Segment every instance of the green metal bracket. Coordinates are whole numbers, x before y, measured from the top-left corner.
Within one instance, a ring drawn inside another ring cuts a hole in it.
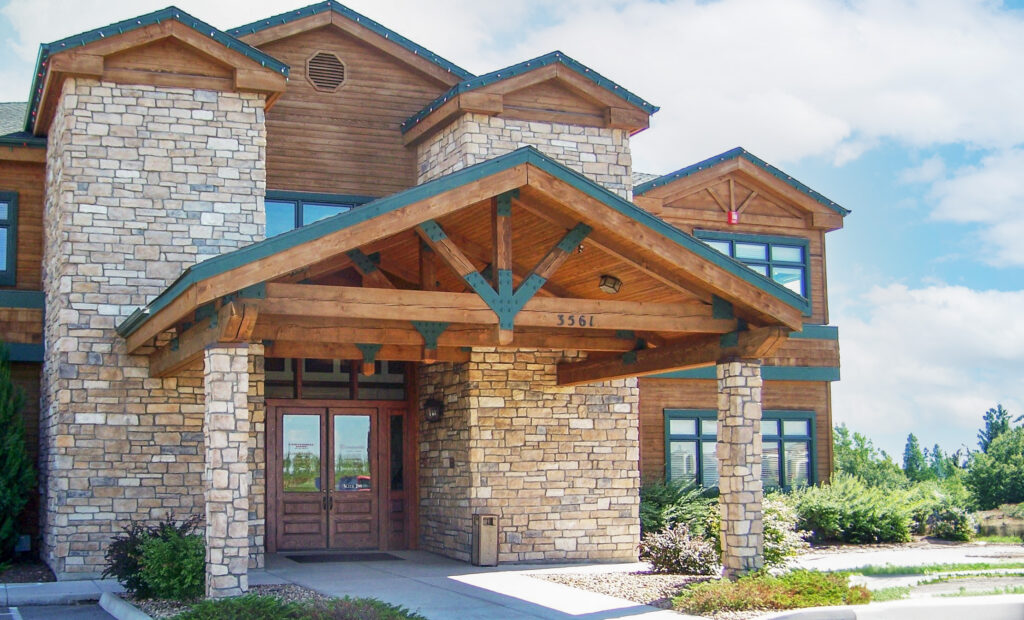
[[[214,304],[208,303],[196,309],[194,313],[194,323],[198,323],[205,319],[216,315]]]
[[[421,321],[412,321],[412,325],[420,334],[423,338],[425,343],[425,348],[429,350],[433,350],[437,349],[437,342],[438,338],[448,327],[449,323],[443,322]]]
[[[720,337],[720,346],[723,348],[728,348],[738,346],[738,338],[739,334],[748,330],[748,326],[745,320],[741,319],[737,319],[737,328],[735,331],[724,334]]]
[[[572,253],[593,229],[589,226],[583,223],[579,223],[573,228],[558,242],[557,247],[568,253]]]
[[[631,365],[637,362],[637,351],[631,351],[623,354],[622,357],[623,364],[627,365]]]
[[[382,345],[378,344],[369,344],[359,343],[354,345],[359,349],[363,356],[364,363],[373,363],[376,361],[376,357],[380,350]]]
[[[725,319],[734,318],[734,312],[733,305],[729,302],[713,294],[712,299],[712,318],[721,319]]]
[[[431,241],[438,242],[447,238],[447,236],[439,224],[433,220],[428,220],[421,223],[419,227],[427,236]]]
[[[351,259],[358,269],[364,273],[368,273],[372,272],[378,268],[380,257],[379,252],[369,256],[357,248],[347,252],[346,255]]]
[[[519,197],[519,189],[514,189],[496,196],[496,207],[497,215],[502,216],[511,216],[511,199]]]
[[[169,344],[169,346],[171,351],[177,351],[179,348],[179,339],[176,337],[171,340]]]
[[[636,338],[635,332],[632,330],[616,330],[615,335],[617,339],[631,340],[635,340]]]

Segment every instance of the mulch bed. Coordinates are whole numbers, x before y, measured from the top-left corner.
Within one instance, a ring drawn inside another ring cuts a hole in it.
[[[51,582],[56,581],[55,577],[51,570],[47,566],[37,559],[20,558],[14,560],[12,566],[6,570],[0,572],[0,583],[28,583]]]
[[[285,602],[293,602],[311,600],[327,600],[331,598],[311,589],[292,584],[283,584],[281,585],[268,585],[250,586],[248,594],[267,596],[274,596]],[[120,595],[127,601],[145,613],[156,619],[174,618],[174,616],[190,609],[190,603],[176,601],[153,599],[137,599],[124,595]]]

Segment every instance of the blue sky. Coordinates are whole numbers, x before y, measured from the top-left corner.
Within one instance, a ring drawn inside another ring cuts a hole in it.
[[[714,0],[586,0],[489,2],[446,0],[423,3],[388,0],[352,0],[348,5],[478,74],[558,48],[662,107],[650,129],[633,139],[634,168],[662,174],[739,145],[769,161],[854,212],[827,241],[831,322],[840,326],[844,379],[833,387],[834,418],[866,434],[897,456],[908,432],[915,432],[925,446],[973,447],[983,411],[999,402],[1016,414],[1024,413],[1024,323],[1018,312],[1024,305],[1024,13],[1024,0],[1005,2],[978,0]],[[0,101],[26,100],[37,45],[161,7],[170,0],[0,0]],[[307,4],[301,0],[180,0],[176,5],[224,29]]]

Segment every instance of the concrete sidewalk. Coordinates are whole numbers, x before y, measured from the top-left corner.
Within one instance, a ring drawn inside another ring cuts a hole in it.
[[[120,592],[124,589],[114,580],[93,580],[71,581],[40,583],[20,583],[0,584],[0,607],[10,607],[40,605],[66,605],[86,601],[97,601],[104,592]]]
[[[846,548],[840,553],[833,551],[811,551],[796,558],[790,566],[797,568],[804,568],[825,571],[849,570],[870,565],[875,566],[917,566],[931,564],[956,564],[982,562],[1024,562],[1024,545],[990,544],[981,543],[955,544],[936,543],[925,547],[911,547],[878,549],[867,546],[861,548],[853,547]]]

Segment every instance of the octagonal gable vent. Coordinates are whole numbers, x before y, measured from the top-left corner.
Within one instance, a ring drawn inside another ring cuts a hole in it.
[[[344,62],[334,53],[323,51],[319,51],[306,61],[306,76],[309,81],[317,90],[327,92],[335,92],[345,83],[346,75],[346,68]]]

